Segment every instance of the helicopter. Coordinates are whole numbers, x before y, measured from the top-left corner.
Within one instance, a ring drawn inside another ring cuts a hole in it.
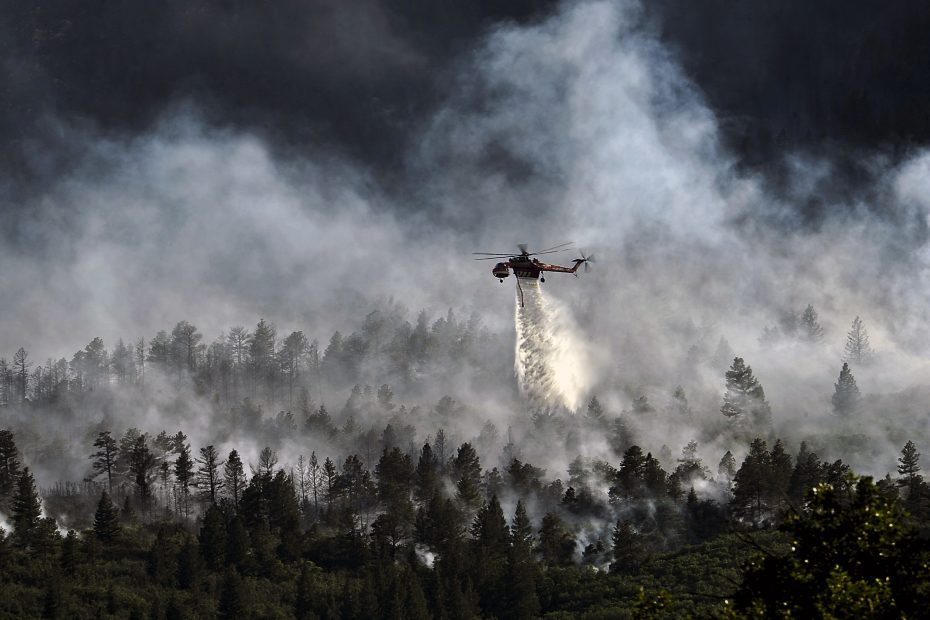
[[[492,269],[492,275],[502,283],[512,269],[517,280],[517,284],[521,299],[521,306],[523,306],[523,292],[520,283],[521,279],[537,279],[541,282],[545,282],[544,272],[556,272],[577,274],[579,267],[584,264],[585,273],[590,270],[590,264],[594,262],[593,256],[587,256],[580,251],[580,258],[573,259],[574,266],[568,267],[546,263],[539,260],[536,256],[561,252],[569,250],[573,242],[569,242],[536,252],[530,252],[527,244],[517,244],[521,254],[476,252],[472,255],[481,256],[474,260],[499,260]]]

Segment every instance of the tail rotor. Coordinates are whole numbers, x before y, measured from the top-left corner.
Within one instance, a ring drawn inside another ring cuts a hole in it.
[[[574,261],[580,265],[584,264],[584,272],[588,273],[591,269],[590,265],[595,262],[593,254],[586,256],[584,252],[580,250],[580,258]]]

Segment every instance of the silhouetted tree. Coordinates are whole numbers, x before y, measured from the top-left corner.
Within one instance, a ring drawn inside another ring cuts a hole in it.
[[[566,566],[572,564],[573,560],[575,543],[574,539],[566,529],[561,519],[556,514],[549,512],[544,517],[539,532],[539,539],[538,548],[544,562],[554,566]]]
[[[771,422],[771,412],[761,385],[753,375],[751,367],[747,366],[742,358],[736,357],[730,369],[725,373],[726,387],[721,413],[738,426],[749,423],[758,428],[766,428]]]
[[[34,479],[27,466],[22,472],[17,484],[17,491],[13,498],[12,511],[13,533],[13,539],[19,546],[30,547],[35,544],[37,531],[41,517],[41,503]]]
[[[809,304],[802,313],[799,322],[799,335],[803,341],[813,344],[819,344],[823,342],[824,335],[824,331],[818,320],[818,315],[813,306]]]
[[[613,553],[614,561],[610,567],[611,572],[631,574],[637,571],[646,557],[646,551],[640,536],[635,530],[631,522],[620,518],[614,528],[612,537]]]
[[[198,467],[196,473],[196,485],[200,490],[201,498],[206,502],[213,504],[217,503],[219,491],[222,489],[223,480],[220,474],[220,467],[224,464],[219,461],[219,456],[213,445],[208,445],[200,449],[200,456],[197,460]]]
[[[95,512],[93,529],[95,537],[105,544],[112,543],[118,535],[121,529],[116,507],[112,503],[109,493],[105,490],[101,495]]]
[[[14,490],[21,475],[19,452],[16,445],[13,432],[6,429],[0,430],[0,501],[2,505],[6,505],[12,497]]]
[[[246,485],[246,479],[243,464],[236,450],[231,450],[224,467],[224,488],[228,496],[232,500],[234,505],[238,505],[243,491]]]
[[[856,316],[847,335],[847,339],[845,347],[845,361],[858,365],[865,365],[872,361],[873,356],[873,352],[870,345],[868,333],[859,316]]]
[[[175,476],[180,495],[181,511],[185,517],[189,517],[189,502],[190,486],[192,482],[194,474],[193,468],[194,463],[190,455],[190,447],[183,443],[175,463]]]
[[[835,392],[832,397],[833,410],[835,415],[844,418],[848,418],[853,416],[859,412],[861,401],[861,395],[847,362],[844,362],[839,376],[838,381],[835,385]]]
[[[770,498],[768,481],[770,469],[770,455],[765,441],[758,438],[752,441],[749,452],[736,475],[734,481],[733,498],[731,504],[735,513],[739,516],[748,519],[751,524],[758,525],[770,507],[766,501]]]
[[[112,494],[113,483],[113,479],[116,467],[118,452],[118,448],[116,440],[112,437],[110,431],[101,431],[92,445],[99,449],[91,456],[93,471],[99,475],[104,473],[107,478],[108,489]]]

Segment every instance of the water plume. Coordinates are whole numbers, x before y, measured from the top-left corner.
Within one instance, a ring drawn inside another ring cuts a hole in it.
[[[552,415],[564,411],[575,413],[580,408],[586,388],[585,357],[568,315],[557,302],[546,297],[542,292],[539,281],[534,278],[517,278],[515,312],[516,342],[515,371],[520,391],[534,414]]]

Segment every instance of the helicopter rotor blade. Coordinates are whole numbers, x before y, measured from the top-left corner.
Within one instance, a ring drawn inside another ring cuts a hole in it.
[[[540,251],[535,254],[539,254],[550,251],[555,250],[558,248],[562,248],[569,245],[571,245],[575,242],[566,242],[568,243],[563,243]]]
[[[508,257],[514,255],[511,253],[497,253],[477,252],[473,252],[472,255],[496,256],[503,256]]]
[[[509,258],[509,256],[486,256],[488,257],[484,257],[474,258],[474,260],[504,260]]]

